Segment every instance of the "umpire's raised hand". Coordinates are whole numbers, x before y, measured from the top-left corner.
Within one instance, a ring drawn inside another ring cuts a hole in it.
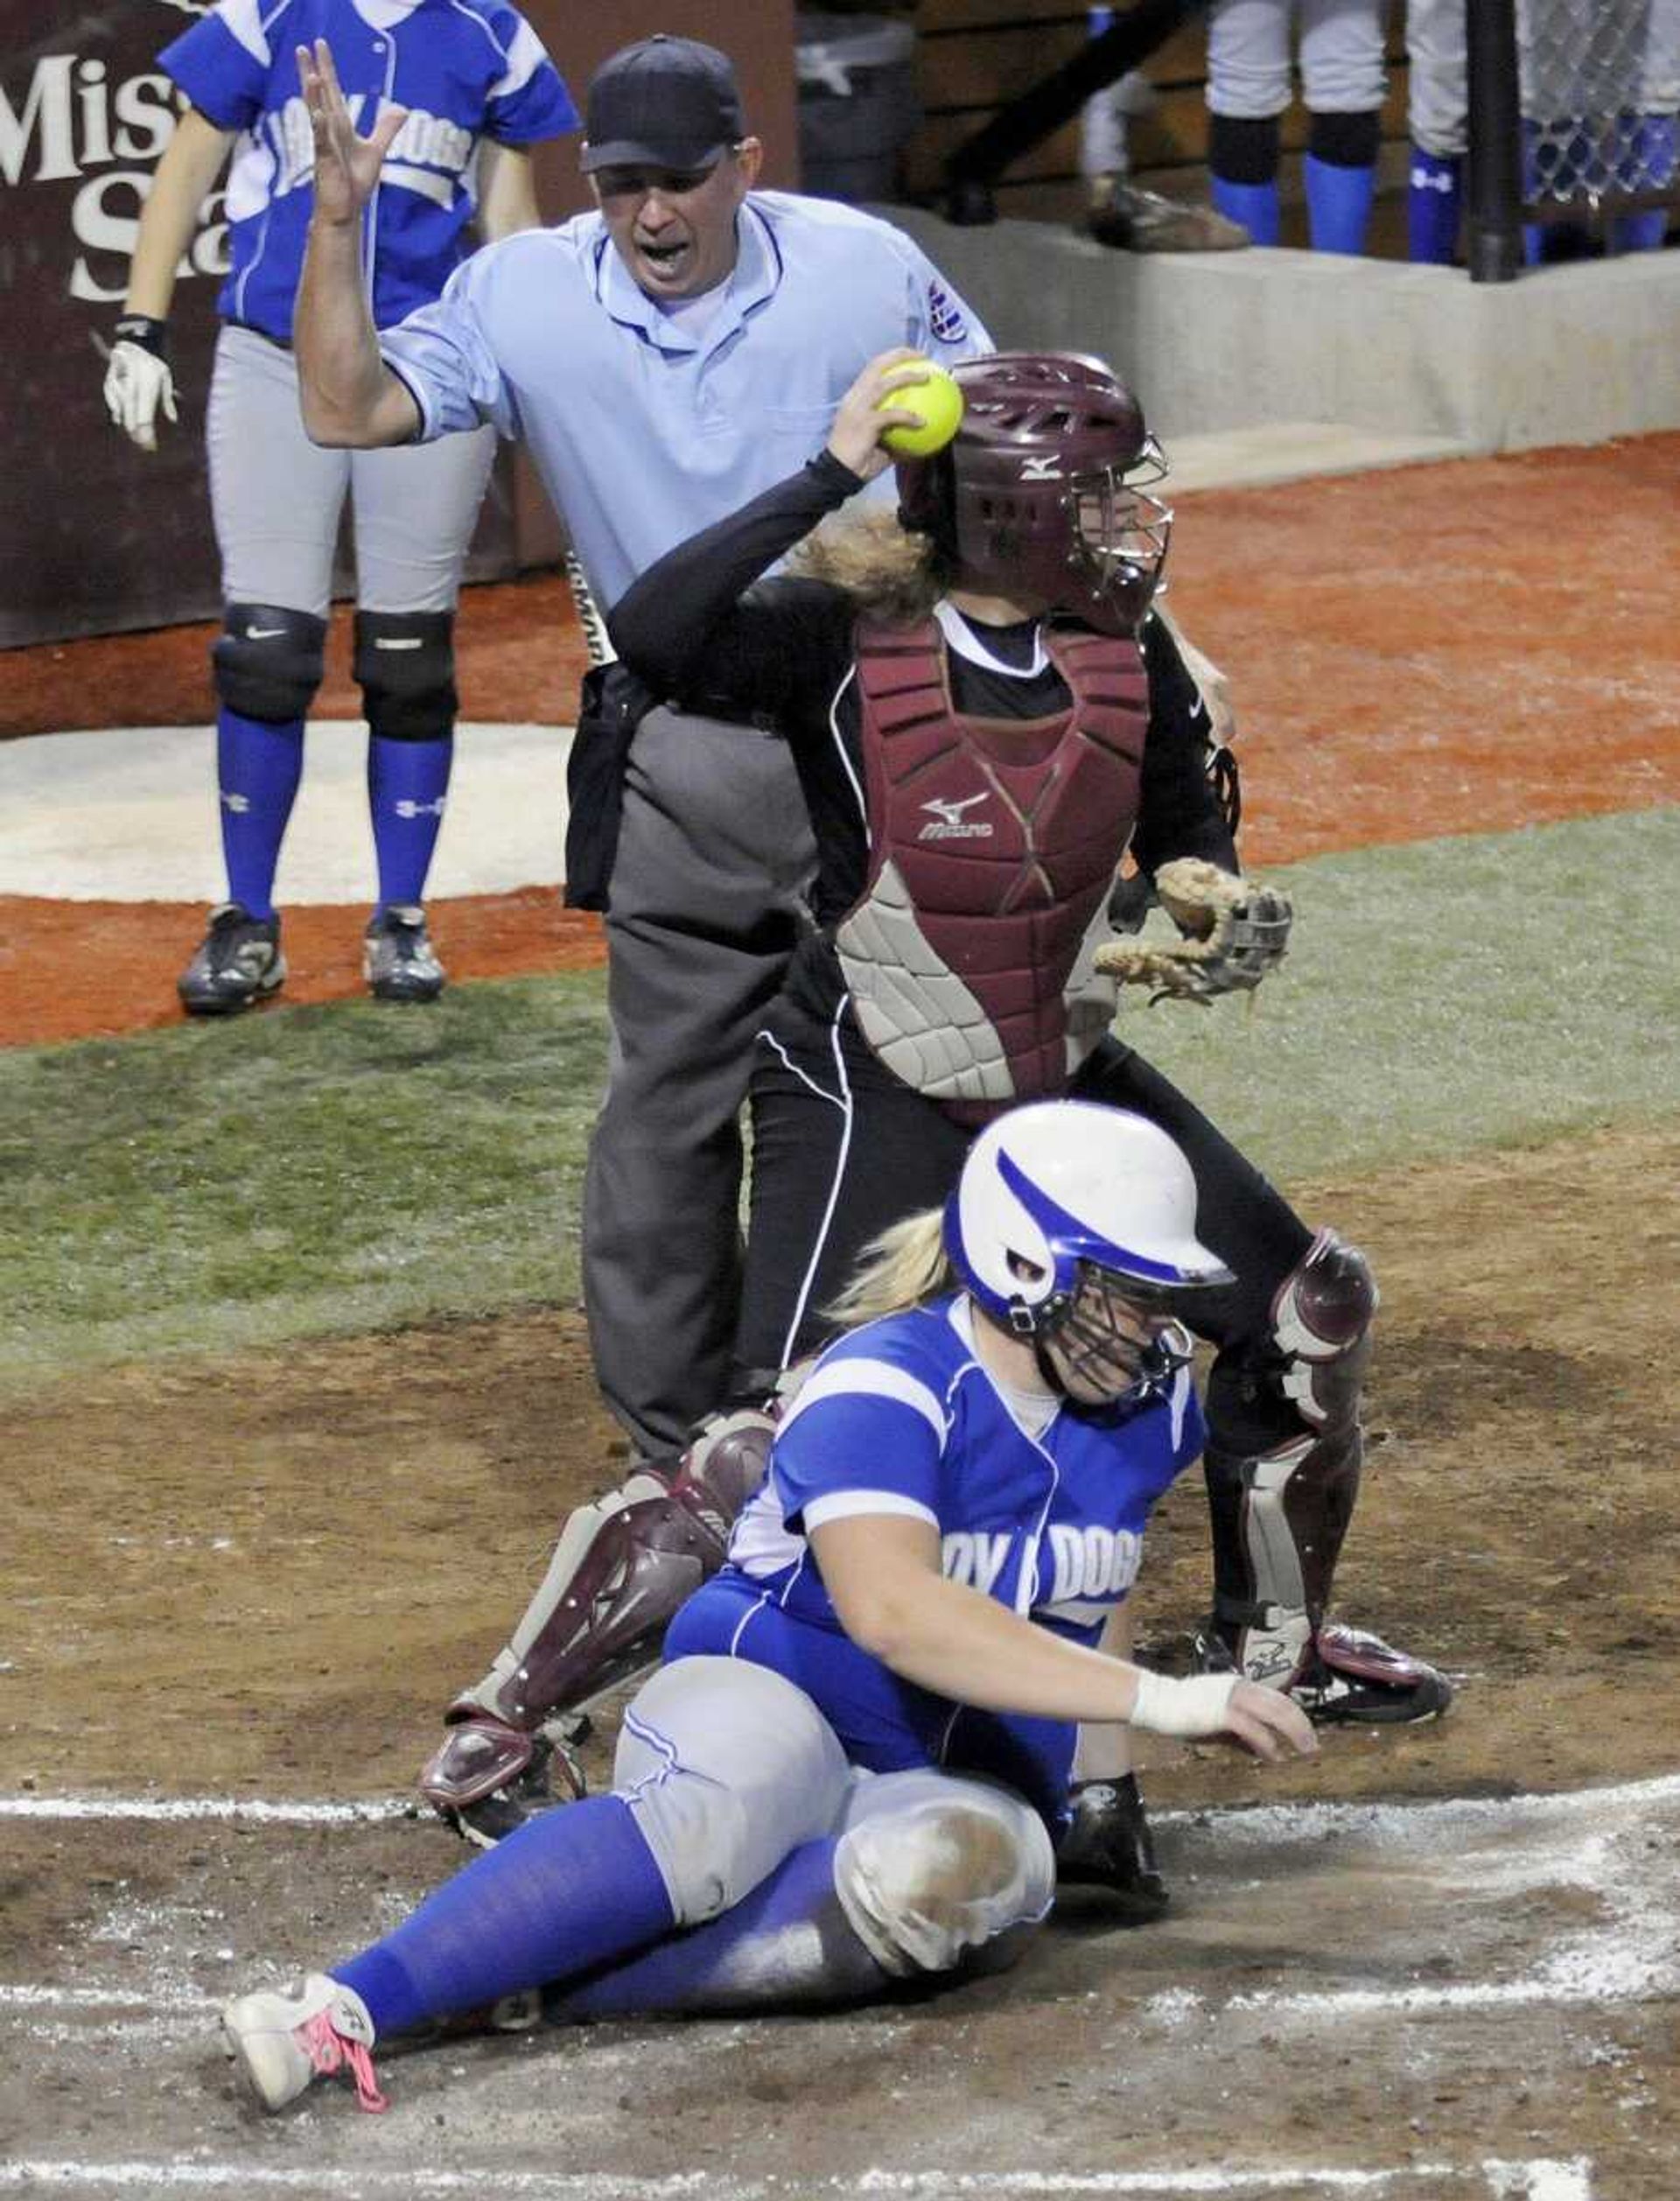
[[[315,156],[315,215],[318,221],[342,225],[356,221],[372,195],[387,153],[408,117],[408,109],[393,104],[382,109],[368,137],[359,135],[346,102],[327,40],[317,39],[312,46],[299,46],[296,51],[300,85],[312,126]]]

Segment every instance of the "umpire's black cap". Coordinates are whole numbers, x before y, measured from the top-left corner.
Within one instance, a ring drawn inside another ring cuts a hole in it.
[[[708,169],[746,135],[739,91],[732,63],[721,51],[698,41],[662,33],[620,50],[603,64],[588,86],[582,167],[585,173],[607,167],[649,166],[685,172]]]

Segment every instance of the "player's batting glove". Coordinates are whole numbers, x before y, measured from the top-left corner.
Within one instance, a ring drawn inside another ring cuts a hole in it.
[[[157,420],[159,410],[172,424],[178,419],[172,376],[166,355],[164,322],[150,316],[127,314],[117,322],[103,392],[111,418],[139,447],[151,452],[157,448]]]
[[[1158,867],[1154,881],[1156,897],[1185,937],[1169,948],[1112,942],[1097,948],[1094,966],[1124,983],[1151,986],[1152,1000],[1168,997],[1206,1003],[1229,992],[1253,990],[1284,959],[1292,922],[1292,907],[1288,895],[1198,859],[1180,859]]]
[[[1058,1878],[1063,1884],[1099,1886],[1115,1898],[1116,1912],[1128,1923],[1142,1924],[1161,1917],[1169,1906],[1169,1892],[1157,1868],[1152,1842],[1135,1774],[1128,1774],[1113,1780],[1081,1782],[1071,1791],[1072,1822],[1057,1851]]]

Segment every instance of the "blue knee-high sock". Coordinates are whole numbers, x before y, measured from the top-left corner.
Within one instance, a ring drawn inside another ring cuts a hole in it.
[[[441,824],[452,762],[453,736],[422,740],[396,740],[371,734],[368,757],[368,796],[378,873],[380,910],[392,905],[414,905],[423,902],[427,877]]]
[[[1375,192],[1375,168],[1346,166],[1326,161],[1309,152],[1305,158],[1303,170],[1311,243],[1313,250],[1355,256],[1362,254]]]
[[[219,711],[217,754],[221,830],[229,899],[242,905],[254,917],[266,919],[274,915],[273,887],[277,861],[301,777],[304,749],[304,720],[274,723],[249,718],[224,705]]]
[[[1458,158],[1436,156],[1416,145],[1411,148],[1408,196],[1409,258],[1415,263],[1450,265],[1454,260],[1460,221],[1462,196],[1462,163]]]
[[[1276,246],[1280,234],[1280,200],[1277,182],[1259,184],[1236,182],[1215,174],[1211,179],[1211,195],[1215,209],[1246,229],[1256,246]]]
[[[717,1918],[544,1997],[545,2015],[556,2021],[584,2021],[634,2015],[706,2014],[749,2009],[825,2007],[863,2000],[883,1992],[891,1980],[849,1925],[836,1893],[833,1868],[837,1842],[830,1838],[802,1845],[743,1901]]]
[[[1663,116],[1623,117],[1622,136],[1625,149],[1618,161],[1618,180],[1629,187],[1662,188],[1672,181],[1680,156],[1680,134],[1675,117]],[[1666,208],[1652,208],[1615,217],[1611,225],[1612,243],[1617,252],[1655,250],[1663,246],[1669,220]]]
[[[332,1976],[360,1994],[382,2036],[491,2004],[501,1997],[598,1967],[643,1947],[671,1930],[676,1918],[662,1873],[625,1800],[606,1795],[541,1814],[458,1873],[385,1938],[332,1971]]]

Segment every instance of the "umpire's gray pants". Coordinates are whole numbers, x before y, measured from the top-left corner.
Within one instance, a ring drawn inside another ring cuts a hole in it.
[[[630,755],[606,926],[612,1042],[607,1096],[591,1144],[584,1194],[583,1276],[596,1373],[607,1405],[647,1454],[675,1450],[723,1397],[739,1292],[742,1150],[738,1121],[758,1029],[808,920],[804,896],[816,861],[808,815],[785,742],[762,732],[660,707],[638,727]]]

